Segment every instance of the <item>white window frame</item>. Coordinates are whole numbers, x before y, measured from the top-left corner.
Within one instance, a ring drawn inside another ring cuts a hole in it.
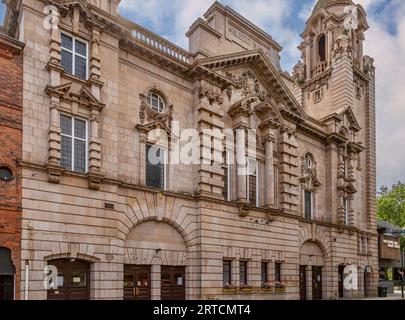
[[[159,113],[164,113],[166,109],[166,102],[164,98],[159,93],[152,91],[150,91],[147,95],[148,102],[151,108],[155,111]],[[152,98],[152,96],[156,96],[157,97],[157,101],[160,106],[160,104],[162,105],[162,109],[156,109],[151,102]]]
[[[250,182],[250,176],[255,176],[256,178],[256,207],[259,207],[259,161],[256,159],[252,158],[248,158],[247,161],[247,196],[249,204],[250,202],[250,192],[249,188]],[[256,174],[254,175],[251,174],[250,165],[251,161],[255,162],[256,164]]]
[[[163,151],[163,168],[164,172],[163,177],[164,181],[163,182],[163,191],[166,191],[167,189],[167,175],[168,153],[167,147],[154,144],[150,143],[147,143],[145,149],[145,153],[148,146],[154,148],[152,147],[158,148]],[[148,154],[146,154],[146,159],[148,159]],[[145,173],[147,173],[146,171],[145,169]],[[146,167],[146,164],[145,165]]]
[[[314,220],[315,206],[314,207],[315,201],[315,194],[313,190],[304,189],[304,196],[303,194],[304,200],[304,218],[308,218],[306,216],[306,194],[307,192],[311,194],[311,215],[310,220]]]
[[[343,199],[344,215],[344,224],[347,226],[349,226],[350,210],[350,199],[346,198]]]
[[[88,41],[81,38],[76,37],[64,31],[62,33],[61,31],[61,36],[64,35],[68,37],[72,38],[72,50],[62,47],[62,43],[61,46],[61,50],[72,54],[72,74],[73,76],[81,78],[81,77],[76,75],[75,64],[76,60],[75,57],[77,56],[85,59],[86,61],[86,75],[85,80],[88,80],[89,76],[89,45]],[[86,56],[84,56],[78,53],[76,53],[76,41],[83,42],[86,46]]]
[[[69,138],[71,140],[72,148],[71,162],[70,171],[79,173],[83,173],[75,170],[75,148],[74,143],[75,139],[85,142],[85,172],[82,172],[86,174],[88,173],[89,158],[89,125],[88,120],[80,117],[76,117],[68,114],[62,113],[61,112],[60,117],[64,116],[70,118],[72,122],[72,135],[69,135],[61,133],[61,136]],[[77,120],[85,122],[86,130],[86,138],[84,139],[75,137],[75,120]]]

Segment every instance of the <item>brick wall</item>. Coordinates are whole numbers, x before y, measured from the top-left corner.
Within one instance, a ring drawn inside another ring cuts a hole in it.
[[[16,298],[19,299],[20,286],[21,224],[21,169],[18,163],[22,155],[22,104],[23,72],[22,67],[23,57],[21,53],[22,45],[14,40],[5,36],[0,33],[0,167],[7,166],[13,173],[14,177],[10,182],[0,181],[0,247],[5,247],[11,250],[12,259],[17,271],[16,278]]]

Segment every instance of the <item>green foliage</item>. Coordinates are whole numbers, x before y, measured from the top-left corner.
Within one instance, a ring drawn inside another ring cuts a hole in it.
[[[377,208],[378,218],[389,222],[401,228],[405,228],[405,184],[400,182],[396,183],[398,184],[393,185],[392,189],[387,188],[386,186],[382,186],[378,195],[377,202]],[[402,244],[402,249],[405,250],[405,238],[403,237],[401,242]]]

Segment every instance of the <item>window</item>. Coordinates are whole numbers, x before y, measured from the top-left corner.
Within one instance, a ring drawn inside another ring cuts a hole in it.
[[[231,268],[232,261],[230,260],[224,260],[223,263],[223,280],[224,286],[231,285],[232,283],[232,266]]]
[[[62,67],[64,68],[65,72],[76,76],[84,79],[88,79],[88,43],[84,41],[79,40],[66,34],[62,33],[61,38],[62,41],[61,46],[62,50],[61,55],[62,59],[61,60]]]
[[[322,35],[318,42],[319,56],[320,61],[322,62],[326,61],[326,39],[325,35]]]
[[[8,182],[12,180],[13,178],[13,174],[11,170],[7,167],[0,167],[0,181],[4,181]]]
[[[241,286],[246,286],[248,282],[247,271],[248,262],[246,261],[240,261],[240,282]]]
[[[149,187],[165,190],[166,186],[166,172],[165,168],[166,158],[166,151],[164,148],[156,146],[146,145],[146,185]]]
[[[276,282],[280,282],[282,281],[281,278],[281,268],[282,264],[280,263],[275,263],[275,280]]]
[[[313,197],[313,192],[305,190],[305,219],[312,220],[314,215],[313,205],[313,201],[314,195]]]
[[[350,200],[346,198],[343,200],[344,204],[343,202],[344,210],[344,223],[347,227],[349,224],[349,216],[350,204]]]
[[[232,152],[228,151],[224,153],[224,163],[223,167],[224,171],[224,184],[223,195],[225,200],[227,201],[231,201],[231,192],[232,188],[231,183],[232,176],[231,161],[231,153]]]
[[[262,285],[264,285],[268,283],[268,263],[266,262],[262,262],[261,265],[261,281]]]
[[[318,101],[321,100],[322,96],[322,94],[321,90],[316,90],[314,93],[314,101]]]
[[[258,182],[258,161],[253,159],[248,159],[248,177],[247,181],[248,199],[249,203],[255,206],[259,206]]]
[[[165,101],[161,96],[154,92],[149,92],[148,97],[147,95],[149,105],[153,108],[152,109],[159,113],[161,113],[165,111],[166,105]]]
[[[310,154],[306,154],[304,158],[304,162],[305,168],[310,169],[311,169],[313,165],[313,161],[311,156]]]
[[[83,173],[87,173],[88,163],[88,126],[87,121],[82,120],[77,118],[64,115],[61,115],[61,165],[68,170]]]

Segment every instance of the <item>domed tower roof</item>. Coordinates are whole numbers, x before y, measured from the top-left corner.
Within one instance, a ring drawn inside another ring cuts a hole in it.
[[[352,0],[318,0],[318,1],[314,8],[313,13],[315,13],[321,9],[324,8],[334,5],[341,4],[352,5],[354,4]]]

